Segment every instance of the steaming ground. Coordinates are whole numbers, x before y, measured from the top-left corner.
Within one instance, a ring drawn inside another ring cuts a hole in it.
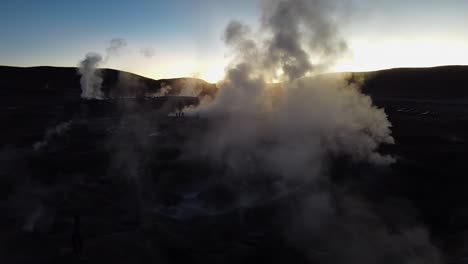
[[[398,158],[393,165],[382,167],[356,161],[346,156],[329,156],[324,177],[307,183],[285,185],[283,179],[257,169],[256,175],[243,178],[231,177],[233,170],[221,162],[194,155],[194,146],[203,148],[212,127],[223,121],[205,117],[166,117],[139,105],[135,100],[130,100],[119,106],[125,112],[124,116],[112,111],[87,111],[71,122],[65,118],[67,126],[58,124],[58,129],[45,130],[41,142],[48,141],[39,149],[34,149],[34,142],[23,148],[10,146],[2,148],[2,212],[2,263],[72,262],[76,259],[71,250],[72,215],[78,211],[82,217],[86,261],[92,263],[112,261],[117,263],[140,262],[146,263],[159,262],[175,263],[188,262],[250,262],[267,261],[277,263],[292,261],[302,263],[326,262],[347,264],[350,258],[369,263],[387,261],[391,263],[426,260],[456,261],[464,256],[466,241],[463,236],[466,202],[464,197],[466,182],[462,175],[467,152],[466,122],[458,118],[463,112],[455,104],[383,100],[375,101],[381,106],[386,106],[397,144],[384,146],[379,152]],[[434,114],[424,115],[428,109]]]
[[[7,145],[3,148],[4,201],[0,204],[8,217],[2,219],[1,260],[6,263],[69,263],[73,261],[127,263],[259,263],[459,263],[466,254],[466,243],[463,233],[466,218],[465,179],[456,174],[465,171],[467,128],[465,104],[410,97],[396,98],[363,94],[372,82],[354,74],[319,75],[347,52],[346,41],[340,37],[336,11],[340,9],[339,3],[328,1],[280,0],[262,2],[261,29],[253,29],[239,21],[228,23],[223,40],[232,50],[233,59],[218,87],[216,95],[206,96],[205,87],[186,79],[179,87],[163,82],[154,90],[131,75],[122,73],[113,87],[107,86],[99,65],[128,45],[124,39],[113,39],[105,57],[90,52],[80,64],[81,99],[67,107],[67,112],[52,111],[57,122],[45,129],[41,138],[29,144]],[[74,256],[70,242],[73,230],[72,217],[81,215],[85,248],[82,256]],[[453,175],[448,181],[440,175]]]

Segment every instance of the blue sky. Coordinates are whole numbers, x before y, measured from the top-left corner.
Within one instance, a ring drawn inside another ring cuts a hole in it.
[[[55,0],[0,0],[0,65],[32,66],[37,65],[76,66],[79,60],[90,50],[103,53],[111,38],[124,38],[129,43],[126,52],[119,58],[112,59],[104,66],[130,71],[154,78],[186,76],[192,75],[214,80],[222,74],[222,67],[227,61],[225,49],[221,40],[221,34],[226,24],[232,19],[238,19],[251,24],[257,23],[259,18],[258,2],[254,0],[175,0],[171,1],[143,0],[128,1],[118,0],[83,0],[79,1]],[[443,64],[468,64],[468,0],[429,1],[415,0],[410,1],[394,0],[353,0],[350,6],[351,11],[341,29],[351,48],[352,55],[339,64],[336,70],[366,70],[402,66],[429,66]],[[146,58],[139,53],[141,49],[154,49],[154,57]]]

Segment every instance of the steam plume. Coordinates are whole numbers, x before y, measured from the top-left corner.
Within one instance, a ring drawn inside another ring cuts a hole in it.
[[[125,39],[121,38],[115,38],[111,40],[110,43],[109,47],[106,48],[107,55],[106,60],[114,56],[118,56],[121,55],[122,50],[127,47],[127,42]]]
[[[227,69],[224,80],[220,82],[218,96],[211,102],[194,109],[200,114],[213,117],[216,122],[206,139],[196,149],[211,160],[221,163],[229,183],[258,182],[259,178],[266,177],[267,187],[256,184],[254,191],[238,188],[241,197],[238,202],[243,206],[255,206],[260,197],[276,197],[292,193],[304,186],[318,186],[318,182],[329,182],[327,163],[336,156],[345,157],[351,161],[381,166],[395,162],[392,157],[380,154],[377,150],[381,144],[393,144],[389,122],[384,110],[373,106],[371,98],[359,92],[359,84],[349,84],[344,75],[316,75],[325,71],[347,52],[346,42],[340,37],[335,20],[334,1],[316,0],[273,0],[263,2],[262,28],[257,32],[238,21],[231,21],[224,32],[225,43],[234,50],[234,59]],[[291,211],[287,218],[293,219],[292,229],[298,229],[299,233],[287,235],[316,262],[346,263],[360,255],[358,263],[381,263],[389,256],[401,263],[440,263],[439,251],[431,243],[423,227],[402,227],[393,235],[377,214],[367,208],[368,201],[350,203],[351,195],[336,192],[328,187],[317,187],[308,193],[295,196],[303,199],[293,200],[298,211]],[[359,235],[347,240],[347,232],[338,227],[344,227]],[[315,243],[325,247],[318,254],[311,247]],[[366,222],[362,223],[361,215],[365,216]],[[303,212],[313,217],[304,217]]]
[[[65,122],[61,123],[56,126],[52,128],[49,128],[46,132],[43,140],[35,143],[32,148],[36,151],[38,151],[42,149],[48,145],[51,140],[55,137],[59,137],[65,133],[69,130],[71,126],[73,121],[72,120]]]
[[[153,57],[154,57],[155,53],[156,53],[154,49],[150,47],[146,48],[142,48],[140,51],[140,52],[145,58],[149,59]]]
[[[269,54],[266,60],[267,65],[275,67],[280,66],[286,76],[291,80],[302,77],[312,71],[322,70],[334,63],[335,59],[341,57],[347,50],[347,44],[338,33],[333,11],[335,1],[311,0],[312,1],[294,0],[288,1],[274,0],[272,1],[263,1],[263,5],[264,13],[262,19],[264,28],[272,33],[272,37],[267,40],[267,45],[266,49]],[[310,59],[314,59],[313,63]]]
[[[239,188],[239,203],[244,206],[255,206],[259,200],[293,193],[305,185],[317,185],[319,180],[327,182],[328,161],[335,156],[344,156],[352,161],[380,166],[394,162],[393,158],[376,152],[380,144],[393,144],[389,122],[384,110],[373,106],[371,98],[359,92],[359,84],[349,84],[344,75],[315,75],[325,70],[347,51],[346,44],[340,36],[333,18],[333,10],[328,1],[280,0],[263,2],[262,29],[258,32],[238,21],[233,21],[227,26],[224,36],[225,43],[234,50],[234,60],[227,69],[224,80],[220,82],[218,96],[211,102],[194,109],[200,114],[212,117],[216,124],[196,150],[226,168],[224,177],[230,182],[256,182],[263,177],[270,186],[255,185],[254,192]],[[343,263],[354,254],[365,254],[356,250],[345,250],[352,244],[372,245],[381,236],[385,243],[395,246],[399,243],[406,249],[424,247],[425,253],[418,258],[424,262],[439,254],[424,234],[415,240],[405,241],[406,236],[411,236],[414,229],[401,229],[402,236],[391,236],[384,224],[374,229],[365,229],[351,219],[330,218],[338,209],[345,214],[355,214],[358,209],[351,204],[325,199],[309,203],[308,197],[325,197],[340,196],[345,202],[347,195],[339,195],[324,186],[301,196],[303,200],[294,200],[299,211],[292,211],[288,218],[304,223],[300,226],[294,226],[290,229],[299,229],[302,235],[292,234],[286,235],[319,262],[332,260],[330,255],[315,255],[312,248],[314,239],[326,246],[323,251],[342,257],[337,263]],[[347,233],[322,231],[327,222],[337,226],[346,226],[363,236],[348,244],[340,244],[327,237],[328,233],[338,240]],[[417,256],[375,246],[375,262],[364,260],[360,263],[374,263],[384,260],[383,256],[392,255],[405,262],[416,258]],[[301,211],[314,216],[312,218],[304,218]],[[378,218],[370,209],[366,214]],[[327,219],[324,223],[319,219]]]
[[[159,97],[167,95],[172,89],[171,85],[167,84],[163,82],[163,83],[160,84],[160,88],[156,94],[154,95],[157,97]]]
[[[104,95],[101,89],[101,87],[103,80],[98,69],[99,65],[102,61],[102,56],[96,53],[88,53],[83,61],[80,62],[79,72],[81,75],[80,81],[82,90],[81,97],[85,99],[97,99],[99,100],[104,99]]]
[[[78,71],[81,76],[80,80],[82,92],[81,97],[85,99],[94,99],[101,100],[105,98],[104,94],[101,89],[102,84],[103,80],[100,74],[99,68],[100,64],[105,63],[112,57],[119,56],[124,48],[127,47],[127,41],[122,38],[115,38],[111,40],[109,45],[106,49],[106,54],[105,59],[98,53],[91,52],[86,55],[85,59],[80,62]]]
[[[220,83],[220,93],[213,103],[203,106],[197,110],[206,114],[227,116],[225,123],[216,130],[217,136],[209,137],[219,139],[209,154],[219,157],[226,153],[248,152],[235,154],[242,158],[252,154],[254,159],[268,164],[273,171],[303,177],[316,177],[326,156],[332,153],[349,155],[358,160],[379,164],[387,164],[393,161],[392,157],[382,156],[375,151],[381,143],[392,144],[393,140],[390,134],[390,125],[383,110],[373,106],[370,98],[360,93],[357,85],[348,85],[344,78],[308,76],[312,73],[319,72],[329,66],[346,51],[346,44],[338,34],[328,3],[323,1],[288,0],[290,1],[263,1],[262,31],[260,35],[265,37],[255,38],[251,28],[237,21],[233,21],[227,26],[224,36],[225,43],[235,50],[235,60],[227,70],[225,79]],[[268,84],[274,80],[283,80],[282,84]],[[230,161],[237,163],[236,157],[228,157]],[[269,144],[265,146],[262,139],[268,140]],[[315,64],[311,58],[318,58]],[[241,129],[241,133],[231,133]]]

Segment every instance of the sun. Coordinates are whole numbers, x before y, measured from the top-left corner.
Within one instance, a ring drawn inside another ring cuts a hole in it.
[[[215,65],[208,67],[201,71],[200,78],[206,81],[211,83],[215,83],[223,79],[224,77],[224,65]]]

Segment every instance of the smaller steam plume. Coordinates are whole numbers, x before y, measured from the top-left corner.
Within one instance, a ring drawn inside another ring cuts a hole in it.
[[[173,88],[169,85],[163,82],[162,84],[161,82],[160,88],[156,94],[154,95],[157,97],[159,97],[167,95],[172,89]]]
[[[178,95],[181,96],[189,96],[198,97],[202,91],[203,90],[201,86],[197,85],[195,80],[191,79],[186,79],[185,81],[184,79],[183,87],[179,93]]]
[[[122,38],[115,38],[110,41],[110,45],[106,49],[107,54],[106,59],[107,60],[112,57],[121,55],[123,49],[127,47],[128,45],[126,40]]]
[[[96,53],[88,53],[85,58],[85,59],[80,62],[78,71],[81,76],[80,82],[82,91],[81,96],[84,99],[95,99],[100,100],[104,99],[104,94],[101,89],[102,84],[103,80],[101,76],[98,68],[103,59],[102,56]]]
[[[106,49],[106,54],[105,59],[98,53],[91,52],[86,55],[85,59],[80,62],[78,71],[81,76],[80,82],[82,91],[81,96],[84,99],[93,99],[100,100],[105,99],[104,93],[101,89],[103,78],[101,77],[99,68],[100,64],[105,63],[111,58],[120,55],[125,47],[127,47],[127,41],[122,38],[115,38],[111,40],[109,45]]]
[[[49,128],[46,132],[43,140],[39,142],[36,142],[33,146],[33,150],[38,151],[42,149],[48,145],[51,140],[55,137],[61,136],[69,130],[72,124],[72,120],[69,121],[61,123],[56,126],[52,128]]]
[[[155,53],[155,50],[153,48],[149,47],[147,48],[142,48],[140,51],[140,52],[145,58],[149,59],[153,57],[154,57]]]

